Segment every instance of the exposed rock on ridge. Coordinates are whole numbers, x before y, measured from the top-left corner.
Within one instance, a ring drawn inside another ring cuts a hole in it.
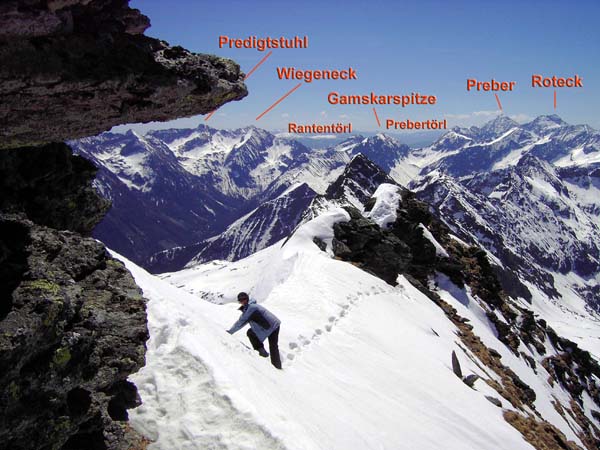
[[[141,35],[150,22],[137,10],[129,8],[125,0],[92,0],[48,1],[23,0],[7,2],[0,6],[0,142],[0,149],[67,140],[97,134],[121,123],[160,121],[210,112],[226,102],[243,98],[247,92],[239,66],[233,61],[210,55],[195,54],[178,46],[172,47],[165,42]]]
[[[1,280],[22,277],[12,293],[3,292],[0,322],[0,448],[16,450],[35,449],[80,449],[87,448],[128,449],[140,438],[126,430],[127,409],[139,405],[136,388],[127,381],[127,376],[144,366],[145,345],[148,335],[146,324],[145,303],[140,290],[123,264],[109,257],[103,245],[94,240],[69,231],[60,231],[34,224],[21,216],[0,214],[0,257],[2,261]]]
[[[50,144],[43,147],[0,151],[0,436],[0,449],[79,449],[84,448],[127,449],[141,439],[125,427],[126,409],[138,405],[136,388],[127,382],[127,376],[143,366],[147,337],[145,302],[132,277],[122,264],[110,257],[102,244],[94,239],[82,237],[79,233],[89,233],[109,207],[108,202],[97,195],[91,186],[96,171],[92,164],[78,156],[73,156],[66,144]]]

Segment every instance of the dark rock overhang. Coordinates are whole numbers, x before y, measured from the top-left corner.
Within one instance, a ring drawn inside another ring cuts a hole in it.
[[[161,121],[207,113],[230,101],[242,99],[248,94],[239,65],[230,60],[211,55],[197,54],[141,34],[149,25],[149,20],[137,10],[128,7],[128,2],[123,0],[64,0],[60,1],[16,0],[0,4],[0,149],[62,141],[97,134],[123,123]]]

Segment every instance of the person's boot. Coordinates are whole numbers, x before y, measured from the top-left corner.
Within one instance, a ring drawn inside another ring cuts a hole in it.
[[[264,357],[268,357],[269,355],[269,353],[264,349],[266,348],[262,347],[257,350],[260,356]]]

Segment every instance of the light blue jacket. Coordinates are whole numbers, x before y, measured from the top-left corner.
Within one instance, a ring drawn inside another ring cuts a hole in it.
[[[258,338],[261,343],[280,326],[281,321],[272,313],[262,306],[257,304],[255,299],[251,299],[246,306],[243,306],[238,309],[242,311],[242,314],[237,322],[227,331],[232,334],[239,330],[249,322],[251,328]]]

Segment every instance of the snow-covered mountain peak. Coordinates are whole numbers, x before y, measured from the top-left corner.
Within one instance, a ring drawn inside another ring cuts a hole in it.
[[[471,130],[455,127],[449,131],[441,136],[436,142],[449,142],[458,141],[465,142],[473,140],[473,138],[469,136]]]
[[[506,116],[501,115],[485,124],[480,128],[474,126],[470,128],[455,127],[445,133],[434,143],[428,148],[435,152],[452,152],[467,147],[471,147],[479,145],[491,145],[499,142],[510,136],[512,140],[519,139],[528,139],[530,136],[523,136],[523,132],[518,123]],[[516,131],[516,135],[512,136]]]
[[[499,116],[483,125],[480,129],[480,138],[487,139],[491,139],[499,137],[512,129],[517,128],[520,126],[518,123],[507,116],[503,115],[499,115]]]
[[[384,183],[398,185],[391,177],[387,175],[383,169],[363,155],[359,153],[353,157],[336,180],[327,187],[324,195],[315,198],[305,214],[305,218],[312,218],[324,212],[340,206],[351,206],[359,210],[363,210],[367,202],[379,186]]]
[[[143,136],[137,132],[131,129],[128,129],[124,134],[125,137],[134,139],[141,140],[143,139]]]
[[[373,136],[368,137],[363,139],[360,143],[364,145],[367,144],[371,146],[397,147],[403,147],[404,145],[397,139],[385,133],[378,133]]]
[[[103,133],[97,137],[92,137],[70,142],[75,151],[82,151],[86,148],[93,147],[95,151],[87,156],[100,167],[104,166],[121,180],[128,188],[139,191],[148,191],[157,179],[156,171],[159,166],[173,164],[175,160],[169,149],[162,141],[155,139],[152,135],[143,136],[129,129],[126,133]]]
[[[523,128],[534,132],[539,135],[545,135],[550,131],[554,131],[554,129],[569,125],[564,121],[556,114],[550,115],[542,115],[537,117],[532,121],[523,125]]]
[[[153,130],[146,133],[146,137],[153,137],[160,140],[174,150],[185,145],[188,142],[202,136],[207,137],[217,132],[218,131],[203,124],[199,124],[196,128],[182,129],[176,129],[176,128],[160,130]]]
[[[237,130],[241,136],[241,141],[236,147],[243,145],[247,142],[251,142],[256,145],[260,145],[261,143],[269,141],[272,142],[275,136],[268,131],[254,126],[250,126]]]
[[[358,154],[353,155],[350,160],[344,171],[345,172],[360,164],[367,163],[372,163],[365,155],[361,153],[356,153]]]
[[[377,133],[376,135],[369,138],[370,141],[375,142],[379,141],[389,146],[398,146],[402,145],[397,139],[384,133]]]
[[[364,204],[364,203],[382,183],[396,184],[385,172],[384,170],[364,155],[360,153],[353,157],[344,169],[343,173],[330,185],[324,196],[329,199],[339,199],[346,198],[352,201],[348,202],[355,206]]]
[[[125,157],[126,157],[138,154],[148,153],[152,153],[154,150],[151,145],[149,145],[147,140],[141,135],[131,130],[129,130],[123,137],[123,145],[120,151],[120,154]]]
[[[354,135],[350,137],[337,144],[332,149],[339,152],[347,152],[351,151],[354,147],[367,139],[361,135]]]
[[[360,153],[364,155],[370,160],[388,172],[393,168],[397,161],[410,152],[410,147],[385,134],[378,134],[378,135],[365,138],[351,146],[347,146],[347,151],[351,156]]]
[[[226,163],[233,160],[250,162],[252,160],[258,162],[270,146],[272,146],[275,136],[265,130],[254,127],[240,129],[235,131],[234,134],[238,139],[226,153]]]

